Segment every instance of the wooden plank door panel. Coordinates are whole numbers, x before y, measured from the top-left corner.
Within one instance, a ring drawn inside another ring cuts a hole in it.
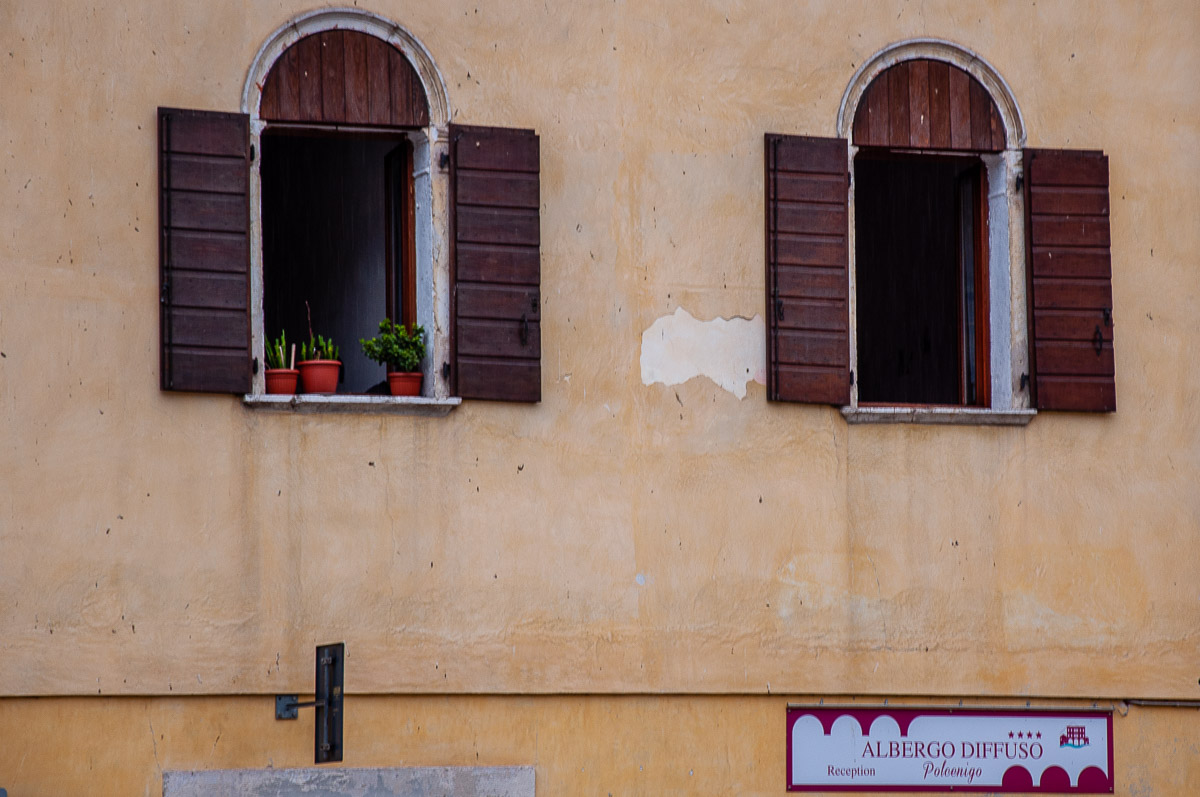
[[[453,385],[462,398],[530,402],[541,400],[540,234],[539,147],[537,135],[530,130],[452,125],[450,130],[451,174]]]
[[[239,114],[159,108],[160,303],[160,382],[163,390],[246,393],[251,389],[252,363],[249,309],[249,179],[250,157],[248,116]]]
[[[846,140],[768,134],[765,138],[768,395],[769,400],[846,405],[850,400],[848,294],[848,152]]]
[[[1028,149],[1024,151],[1030,352],[1033,400],[1037,409],[1111,412],[1116,410],[1110,241],[1108,159],[1102,152],[1090,151]]]

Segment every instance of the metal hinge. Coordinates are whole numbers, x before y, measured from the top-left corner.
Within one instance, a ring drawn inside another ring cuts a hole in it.
[[[344,673],[345,649],[344,642],[316,647],[316,681],[313,700],[300,702],[296,694],[276,694],[275,707],[275,720],[294,720],[298,718],[298,708],[316,708],[314,735],[314,763],[342,762],[343,758],[343,741]]]

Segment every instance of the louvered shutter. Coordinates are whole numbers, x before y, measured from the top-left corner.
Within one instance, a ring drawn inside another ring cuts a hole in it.
[[[539,141],[534,131],[454,125],[450,127],[451,187],[454,381],[457,395],[470,399],[539,402],[541,397],[540,344],[540,244]]]
[[[768,398],[772,400],[845,405],[850,399],[848,297],[848,153],[846,140],[767,134],[766,139],[766,205]]]
[[[1100,151],[1028,150],[1024,152],[1030,347],[1033,397],[1037,409],[1110,412],[1116,409],[1113,334],[1109,208],[1108,158]]]
[[[159,108],[159,149],[161,386],[163,390],[243,393],[251,390],[252,364],[249,312],[249,128],[247,115]]]

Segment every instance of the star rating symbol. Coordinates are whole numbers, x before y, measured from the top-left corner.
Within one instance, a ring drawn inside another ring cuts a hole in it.
[[[1035,732],[1016,732],[1015,737],[1018,739],[1031,739],[1035,738]],[[1039,739],[1043,736],[1039,730],[1036,734],[1036,738]],[[1008,736],[1011,740],[1014,736],[1014,733],[1010,731]]]
[[[1014,733],[1010,731],[1008,735],[1010,739],[1014,738]]]

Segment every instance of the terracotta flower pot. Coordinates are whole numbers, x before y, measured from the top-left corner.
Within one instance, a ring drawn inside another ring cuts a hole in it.
[[[267,394],[295,394],[300,371],[297,369],[265,369],[266,390]]]
[[[422,372],[388,372],[387,376],[392,396],[420,396],[423,378]]]
[[[320,394],[331,394],[336,393],[340,368],[340,361],[334,360],[309,360],[298,363],[302,392]]]

